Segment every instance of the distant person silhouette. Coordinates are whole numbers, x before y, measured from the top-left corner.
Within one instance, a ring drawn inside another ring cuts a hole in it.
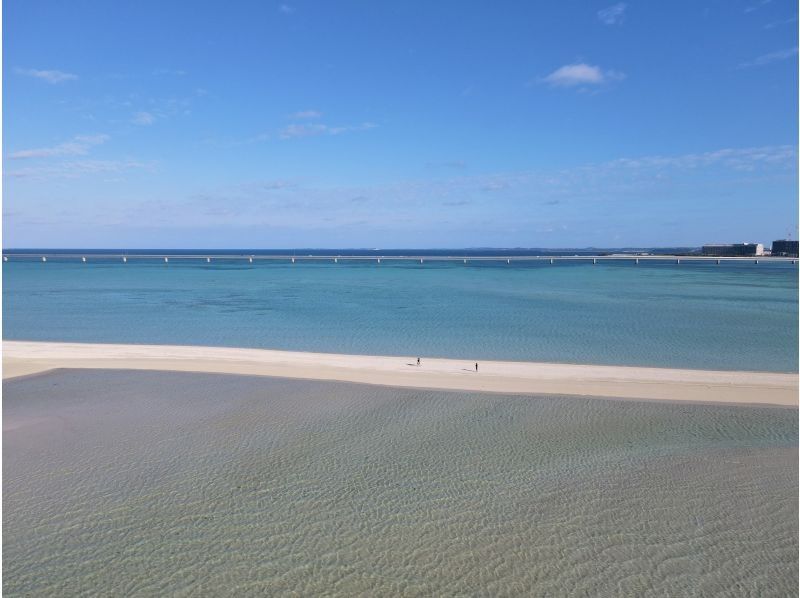
[[[418,356],[417,361],[417,366],[420,366],[420,359]]]
[[[478,372],[478,364],[476,361],[475,366],[475,371]]]

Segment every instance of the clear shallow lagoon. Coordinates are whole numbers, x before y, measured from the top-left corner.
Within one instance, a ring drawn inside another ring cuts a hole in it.
[[[73,261],[11,261],[4,264],[4,339],[234,346],[329,352],[699,368],[797,371],[798,268],[789,264],[726,263],[721,265],[692,263],[566,263],[425,263],[401,262],[319,263],[173,262],[84,263]]]
[[[798,587],[797,410],[420,391],[306,381],[160,372],[64,371],[4,382],[3,592],[5,596],[130,595],[410,595],[608,595],[613,596],[718,595],[796,596]]]

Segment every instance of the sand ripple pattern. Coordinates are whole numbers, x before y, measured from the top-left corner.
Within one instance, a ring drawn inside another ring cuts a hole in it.
[[[62,371],[4,383],[3,590],[5,596],[260,596],[267,595],[404,596],[793,596],[798,593],[797,410],[492,395],[406,390],[335,383],[165,372]]]

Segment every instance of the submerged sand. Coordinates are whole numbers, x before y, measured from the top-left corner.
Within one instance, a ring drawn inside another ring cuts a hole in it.
[[[401,387],[509,393],[551,394],[679,401],[765,404],[793,406],[798,405],[798,374],[792,373],[725,371],[494,361],[480,360],[477,373],[473,361],[433,358],[423,358],[420,366],[416,366],[416,357],[348,355],[215,347],[3,341],[3,379],[64,368],[159,370],[236,374],[352,382]]]
[[[262,377],[156,371],[64,370],[3,382],[3,592],[5,596],[154,595],[519,596],[797,595],[798,523],[797,500],[797,408],[602,400],[557,396],[528,396],[436,391]]]

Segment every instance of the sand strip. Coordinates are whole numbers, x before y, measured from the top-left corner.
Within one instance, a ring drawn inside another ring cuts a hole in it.
[[[38,373],[57,368],[122,369],[161,370],[257,375],[320,380],[332,380],[402,387],[508,393],[573,395],[681,401],[793,405],[798,405],[798,374],[734,371],[720,371],[522,362],[480,361],[479,372],[475,373],[473,360],[423,358],[421,366],[416,366],[416,357],[370,356],[195,346],[141,345],[3,341],[3,379]]]

